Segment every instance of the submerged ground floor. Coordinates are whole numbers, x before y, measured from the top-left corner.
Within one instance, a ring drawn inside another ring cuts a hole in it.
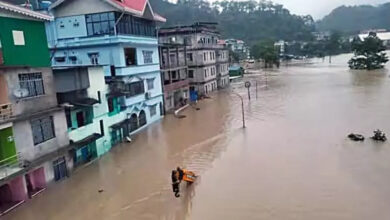
[[[191,107],[180,113],[188,117],[180,119],[170,116],[152,124],[134,137],[132,142],[116,145],[111,151],[89,165],[73,173],[71,178],[66,178],[58,184],[48,185],[46,190],[34,199],[24,203],[16,210],[4,216],[5,220],[22,219],[154,219],[223,219],[228,220],[243,219],[362,220],[370,219],[374,214],[377,219],[389,219],[390,191],[388,185],[390,178],[390,169],[387,164],[390,159],[390,146],[386,143],[378,143],[370,140],[360,143],[351,142],[346,136],[349,132],[357,132],[369,136],[377,127],[390,134],[390,99],[390,78],[387,69],[372,72],[350,71],[345,67],[345,62],[337,63],[336,57],[331,67],[326,64],[288,67],[268,72],[268,88],[260,88],[256,100],[255,88],[251,88],[252,98],[250,102],[247,98],[247,91],[243,86],[244,81],[262,82],[264,76],[254,74],[240,82],[233,83],[230,91],[221,91],[198,103],[199,111]],[[170,173],[177,166],[182,166],[196,172],[200,177],[192,187],[182,187],[182,197],[176,199],[172,193]],[[243,95],[247,129],[241,129],[241,103],[232,91]]]

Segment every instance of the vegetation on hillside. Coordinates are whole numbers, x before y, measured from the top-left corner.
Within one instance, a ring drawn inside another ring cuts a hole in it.
[[[291,14],[288,10],[281,5],[266,1],[256,1],[252,0],[240,1],[219,1],[212,4],[205,0],[178,0],[177,5],[163,0],[151,0],[154,10],[167,18],[167,22],[164,26],[181,25],[189,25],[199,21],[214,21],[218,22],[221,33],[224,38],[233,38],[242,39],[250,45],[253,45],[260,40],[266,39],[294,41],[307,41],[312,40],[312,36],[311,32],[314,31],[314,22],[312,16],[300,16]]]
[[[386,3],[378,6],[377,7],[368,5],[354,6],[342,6],[335,9],[328,15],[326,16],[320,21],[317,24],[318,29],[324,31],[332,30],[335,31],[341,31],[349,33],[356,33],[362,30],[371,29],[390,29],[390,3]]]

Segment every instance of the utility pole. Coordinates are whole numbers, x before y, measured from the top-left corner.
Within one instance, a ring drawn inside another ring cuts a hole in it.
[[[256,100],[258,97],[258,81],[256,79]]]
[[[242,120],[243,128],[246,128],[245,121],[244,105],[244,102],[242,96],[235,92],[232,92],[233,94],[239,97],[241,101],[242,115]]]

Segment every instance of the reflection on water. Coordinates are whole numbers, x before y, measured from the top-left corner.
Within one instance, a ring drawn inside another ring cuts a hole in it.
[[[341,220],[390,219],[390,188],[388,184],[390,180],[390,147],[388,143],[377,143],[368,139],[362,143],[351,142],[345,137],[348,133],[355,132],[370,136],[373,130],[379,128],[390,134],[390,80],[387,69],[370,72],[349,70],[346,65],[349,54],[333,58],[332,64],[318,60],[313,65],[291,66],[268,72],[268,89],[260,87],[257,100],[254,87],[251,88],[252,100],[247,101],[247,90],[242,88],[242,82],[235,83],[230,90],[218,92],[211,99],[199,102],[200,112],[190,108],[183,113],[188,116],[182,120],[168,116],[146,129],[134,138],[134,142],[116,147],[108,154],[88,167],[77,172],[70,179],[52,186],[42,194],[8,215],[3,219],[177,219],[233,219],[276,219],[323,220],[334,219]],[[177,166],[183,166],[201,175],[197,183],[188,187],[182,184],[182,196],[178,199],[174,197],[170,183],[170,171]],[[245,98],[246,129],[241,129],[241,102],[231,93],[233,89]],[[263,73],[246,78],[263,86],[265,79]],[[102,194],[96,191],[101,188],[105,190]]]

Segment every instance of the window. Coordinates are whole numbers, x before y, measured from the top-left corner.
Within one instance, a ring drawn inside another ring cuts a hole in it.
[[[193,54],[192,53],[188,53],[187,55],[187,59],[190,61],[193,61]]]
[[[34,145],[36,145],[42,143],[55,137],[53,118],[52,116],[51,116],[39,119],[31,120],[31,125],[33,137]]]
[[[154,88],[154,78],[152,79],[147,79],[147,82],[148,90],[150,90]]]
[[[108,98],[107,101],[108,105],[109,113],[113,113],[115,109],[114,98]]]
[[[204,71],[204,77],[207,78],[207,72],[205,68]]]
[[[188,70],[188,77],[190,78],[194,78],[194,70]]]
[[[155,115],[156,115],[156,111],[157,105],[156,104],[152,106],[149,106],[150,115],[151,117]]]
[[[206,57],[207,53],[205,51],[204,56],[204,61],[206,61]]]
[[[146,50],[142,51],[143,53],[144,63],[147,64],[153,63],[152,54],[153,56],[153,51],[144,51]]]
[[[88,55],[90,59],[91,64],[94,65],[98,65],[99,63],[98,59],[99,57],[99,53],[88,53]]]
[[[12,33],[13,37],[14,45],[19,46],[24,46],[25,44],[24,32],[23,31],[19,31],[13,30]]]
[[[124,50],[126,66],[129,66],[136,65],[136,49],[134,48],[125,48]]]
[[[27,92],[23,94],[23,92],[22,91],[22,96],[23,98],[28,97],[32,97],[42,95],[45,93],[44,88],[43,82],[42,73],[28,73],[26,74],[19,74],[19,79],[20,87],[21,89],[25,89]]]
[[[139,82],[135,82],[127,84],[126,85],[126,89],[130,94],[128,95],[129,97],[139,95],[144,93],[144,85],[143,81],[137,81]]]
[[[117,25],[117,33],[122,34],[135,35],[148,36],[155,37],[156,35],[156,29],[155,22],[145,19],[132,16],[128,14],[121,15],[123,14],[121,13],[115,13],[115,18],[120,21]]]
[[[113,12],[108,12],[110,13],[105,13],[91,14],[85,15],[87,27],[87,32],[88,36],[96,35],[113,34],[114,34],[115,21],[115,17]]]
[[[210,54],[210,60],[213,60],[212,53],[213,52],[209,52]]]

